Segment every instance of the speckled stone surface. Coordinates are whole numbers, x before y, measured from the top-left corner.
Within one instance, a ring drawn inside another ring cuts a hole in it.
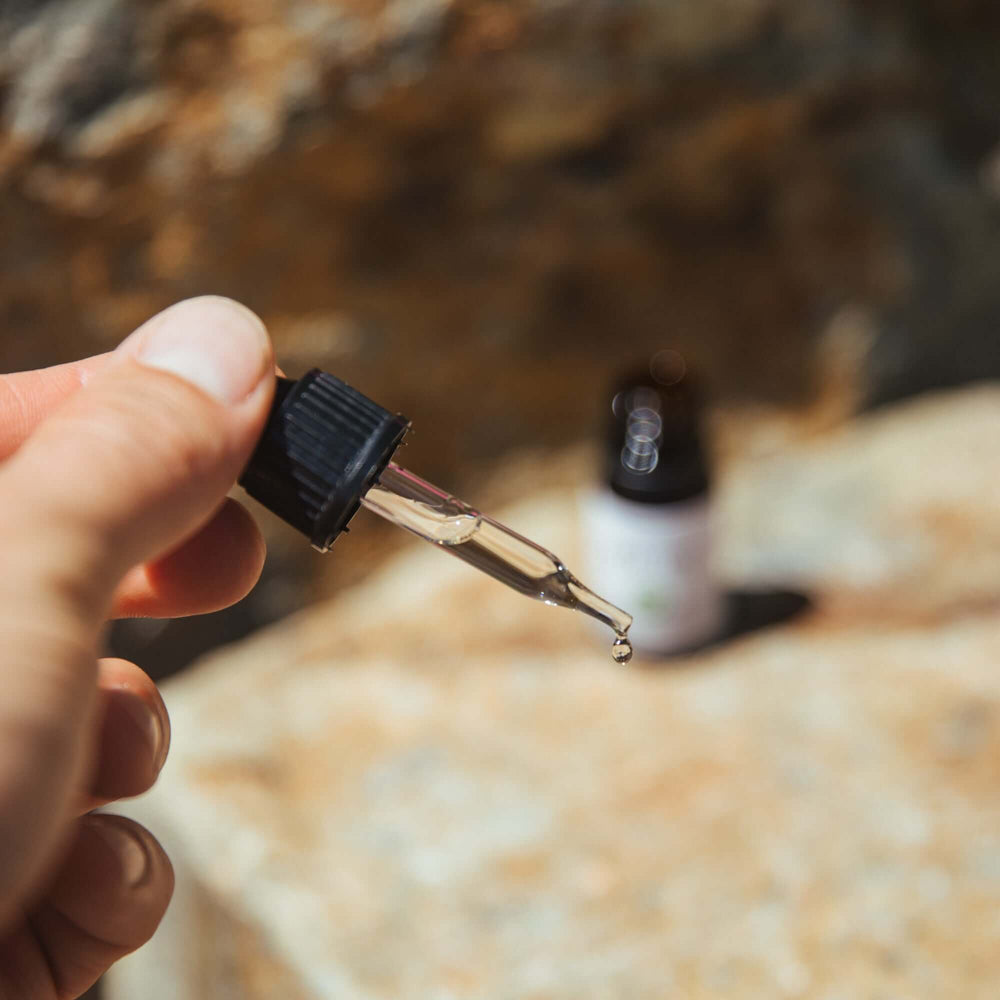
[[[572,614],[527,601],[427,546],[414,546],[361,587],[218,655],[166,687],[175,730],[171,760],[155,792],[128,809],[162,835],[179,868],[179,899],[155,943],[119,967],[108,987],[113,1000],[297,997],[359,1000],[779,997],[855,998],[996,996],[1000,975],[1000,518],[1000,389],[986,388],[907,406],[777,453],[748,449],[721,477],[719,567],[735,582],[806,582],[819,596],[819,608],[806,618],[669,665],[614,666],[606,637]],[[509,523],[573,560],[577,554],[572,488],[528,498],[505,513]]]

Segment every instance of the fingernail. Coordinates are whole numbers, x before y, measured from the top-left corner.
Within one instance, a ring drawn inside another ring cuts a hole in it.
[[[145,879],[150,866],[150,860],[145,844],[125,823],[109,816],[96,815],[88,817],[86,821],[90,829],[96,833],[116,856],[119,862],[123,882],[130,888],[135,888]]]
[[[149,747],[154,773],[158,775],[165,762],[168,750],[168,739],[161,716],[141,698],[128,692],[124,692],[116,700],[116,704],[124,710],[140,732]]]
[[[224,403],[235,404],[245,399],[256,387],[272,365],[269,341],[263,324],[250,310],[231,300],[219,297],[204,297],[179,303],[155,317],[132,335],[138,340],[136,357],[142,364],[179,376]],[[130,354],[134,348],[128,339],[121,348]]]

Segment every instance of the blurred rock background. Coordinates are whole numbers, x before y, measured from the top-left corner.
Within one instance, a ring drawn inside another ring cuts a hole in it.
[[[1000,374],[1000,64],[996,59],[1000,10],[989,0],[159,0],[1,0],[0,22],[0,369],[33,367],[108,349],[150,314],[181,297],[212,291],[244,300],[267,320],[289,373],[324,365],[416,421],[406,461],[426,476],[482,502],[514,487],[484,481],[503,454],[587,439],[600,415],[602,389],[619,368],[661,345],[679,346],[704,371],[719,415],[753,409],[802,415],[806,427],[935,386]],[[351,581],[375,564],[388,542],[380,526],[362,524],[341,558],[320,560],[272,525],[272,563],[261,590],[226,618],[186,626],[160,649],[172,664]],[[133,626],[121,641],[145,644],[160,626]]]

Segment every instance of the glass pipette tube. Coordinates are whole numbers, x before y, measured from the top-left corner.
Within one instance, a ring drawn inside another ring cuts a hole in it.
[[[551,605],[577,610],[609,626],[616,634],[613,656],[620,662],[627,662],[631,655],[631,647],[626,637],[633,617],[585,587],[564,565],[556,555],[391,461],[361,501],[366,508],[451,553],[520,593]]]

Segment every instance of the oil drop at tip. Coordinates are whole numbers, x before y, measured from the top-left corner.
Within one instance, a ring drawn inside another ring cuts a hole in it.
[[[626,664],[631,660],[633,653],[633,649],[630,641],[626,634],[617,634],[612,646],[612,657],[618,664]]]

